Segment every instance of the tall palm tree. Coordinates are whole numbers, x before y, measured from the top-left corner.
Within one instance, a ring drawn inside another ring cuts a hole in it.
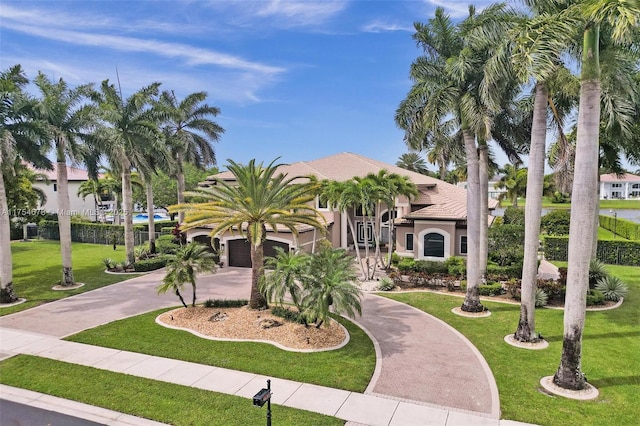
[[[35,111],[36,101],[23,90],[29,81],[20,65],[16,65],[0,73],[0,118],[2,122],[0,129],[0,209],[4,212],[9,212],[4,177],[4,173],[14,174],[16,162],[22,160],[41,168],[51,169],[52,165],[50,160],[46,156],[42,145],[44,130],[37,119]],[[18,299],[13,286],[12,263],[10,240],[10,218],[8,214],[0,214],[0,303],[13,303]]]
[[[421,174],[428,175],[429,171],[425,161],[418,152],[409,152],[401,155],[395,165],[401,168]]]
[[[184,203],[185,181],[183,163],[188,162],[203,170],[208,166],[215,165],[216,160],[212,142],[217,142],[225,130],[211,119],[221,113],[219,108],[203,103],[207,97],[207,92],[197,92],[190,94],[180,101],[176,97],[173,91],[164,91],[159,101],[164,114],[164,130],[176,160],[176,174],[178,186],[178,204]],[[184,220],[184,212],[179,212],[178,220],[181,224]]]
[[[75,285],[72,267],[71,236],[71,219],[67,172],[67,161],[76,162],[82,158],[84,147],[81,142],[81,138],[85,136],[88,130],[93,124],[90,110],[84,103],[90,93],[91,85],[86,85],[70,88],[62,78],[57,82],[52,82],[44,74],[40,73],[33,81],[38,88],[41,96],[36,109],[39,119],[46,127],[50,143],[56,158],[58,218],[62,263],[62,274],[61,287]]]
[[[123,197],[124,229],[124,240],[127,261],[131,263],[135,262],[134,247],[133,222],[133,204],[131,174],[134,166],[140,169],[150,169],[148,158],[145,154],[151,149],[159,149],[159,131],[157,125],[157,112],[152,110],[151,106],[159,91],[160,83],[154,83],[139,90],[127,98],[123,98],[121,93],[106,79],[101,85],[100,92],[94,94],[94,99],[97,104],[97,110],[103,125],[94,132],[93,137],[108,158],[112,168],[120,171]]]
[[[259,290],[259,283],[264,272],[263,255],[263,246],[268,230],[276,232],[283,227],[298,236],[298,225],[309,225],[318,229],[324,229],[320,214],[309,204],[314,201],[318,185],[311,179],[305,183],[303,177],[297,176],[289,177],[276,171],[282,164],[277,164],[275,160],[265,166],[252,159],[246,166],[230,160],[227,169],[234,177],[233,184],[218,179],[215,185],[205,188],[199,188],[188,194],[204,201],[172,206],[169,210],[185,212],[185,221],[180,229],[184,230],[212,225],[211,235],[221,235],[227,232],[237,232],[246,237],[251,246],[252,278],[251,296],[249,306],[254,309],[267,307],[267,301]]]
[[[572,195],[572,202],[580,205],[580,209],[572,209],[571,216],[568,255],[567,292],[565,304],[563,344],[560,364],[553,378],[555,384],[566,389],[581,390],[586,386],[586,379],[581,369],[582,337],[586,312],[586,296],[588,288],[588,274],[592,253],[591,244],[584,244],[595,240],[593,223],[598,204],[598,151],[600,116],[601,86],[601,72],[599,55],[600,33],[600,25],[612,27],[612,38],[621,42],[633,42],[638,49],[637,29],[640,24],[640,2],[612,1],[597,0],[578,4],[579,10],[585,18],[582,28],[583,44],[581,63],[581,85],[578,118],[574,181]]]
[[[190,283],[192,287],[192,306],[195,307],[196,299],[196,278],[199,273],[210,272],[215,272],[216,268],[216,258],[215,254],[210,252],[206,246],[193,242],[178,248],[175,254],[166,255],[168,259],[166,267],[166,273],[162,283],[157,289],[159,294],[164,293],[169,290],[173,290],[178,297],[186,309],[187,305],[179,292],[184,283]]]

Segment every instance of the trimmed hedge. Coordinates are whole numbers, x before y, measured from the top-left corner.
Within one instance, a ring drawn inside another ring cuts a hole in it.
[[[640,241],[640,224],[629,220],[600,215],[599,218],[599,225],[603,228],[615,233],[626,239]]]
[[[124,225],[118,225],[98,223],[88,223],[71,223],[71,241],[78,242],[100,244],[124,244]],[[42,220],[39,224],[39,234],[40,238],[51,240],[60,240],[58,221]],[[146,232],[147,227],[144,225],[134,225],[133,228],[134,233]]]
[[[144,272],[156,270],[166,266],[168,260],[165,256],[160,256],[155,258],[147,259],[136,261],[134,264],[134,268],[135,272]]]
[[[606,264],[612,264],[634,266],[640,266],[640,241],[601,240],[598,240],[597,251],[597,259]],[[546,236],[544,239],[544,246],[545,258],[549,260],[563,261],[567,261],[568,257],[568,237],[558,237]]]
[[[484,296],[496,296],[504,293],[501,283],[494,283],[490,284],[482,285],[478,286],[479,295]]]
[[[231,308],[242,307],[248,305],[249,301],[245,299],[228,299],[230,300],[222,299],[209,299],[205,301],[204,306],[208,308]]]

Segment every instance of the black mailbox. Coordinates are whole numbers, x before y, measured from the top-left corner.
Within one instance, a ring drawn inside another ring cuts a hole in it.
[[[271,394],[270,390],[266,388],[264,388],[254,395],[253,400],[253,405],[259,407],[261,407],[270,400]]]

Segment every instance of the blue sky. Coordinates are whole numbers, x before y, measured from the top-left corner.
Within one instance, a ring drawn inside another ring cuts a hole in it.
[[[420,53],[411,38],[414,22],[429,20],[437,6],[442,6],[454,17],[464,17],[469,2],[432,0],[395,1],[347,0],[313,2],[288,0],[232,1],[183,0],[179,1],[3,1],[0,10],[0,68],[4,70],[17,63],[21,63],[31,79],[40,71],[55,79],[62,77],[70,84],[99,83],[106,78],[116,82],[116,67],[125,96],[155,81],[161,82],[164,90],[173,90],[180,97],[195,91],[207,91],[210,103],[222,109],[216,121],[227,130],[215,147],[219,165],[224,166],[228,157],[241,163],[253,158],[268,162],[279,156],[285,162],[308,160],[348,151],[391,163],[406,151],[402,132],[395,127],[394,112],[410,87],[408,76],[410,62]],[[473,1],[479,9],[489,1]]]

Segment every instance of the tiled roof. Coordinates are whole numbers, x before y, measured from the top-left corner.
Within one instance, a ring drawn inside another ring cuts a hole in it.
[[[619,176],[613,173],[609,174],[604,174],[600,176],[600,181],[603,182],[640,182],[640,176],[627,173]]]
[[[427,206],[404,217],[414,219],[436,219],[459,220],[466,219],[466,190],[435,178],[414,172],[389,164],[352,153],[345,152],[311,161],[303,161],[281,166],[278,171],[291,177],[312,175],[321,180],[326,179],[340,181],[346,181],[355,177],[363,177],[370,173],[376,173],[380,170],[384,169],[391,173],[406,176],[419,187],[419,195],[412,200],[412,204]],[[227,171],[207,178],[207,181],[222,180],[233,180],[233,175]],[[490,207],[494,209],[497,205],[497,200],[489,200]]]
[[[87,171],[82,169],[70,166],[67,166],[67,181],[85,181],[89,180],[89,176]],[[45,175],[49,181],[53,182],[57,181],[57,164],[53,162],[53,169],[49,170],[31,169],[41,174]]]

